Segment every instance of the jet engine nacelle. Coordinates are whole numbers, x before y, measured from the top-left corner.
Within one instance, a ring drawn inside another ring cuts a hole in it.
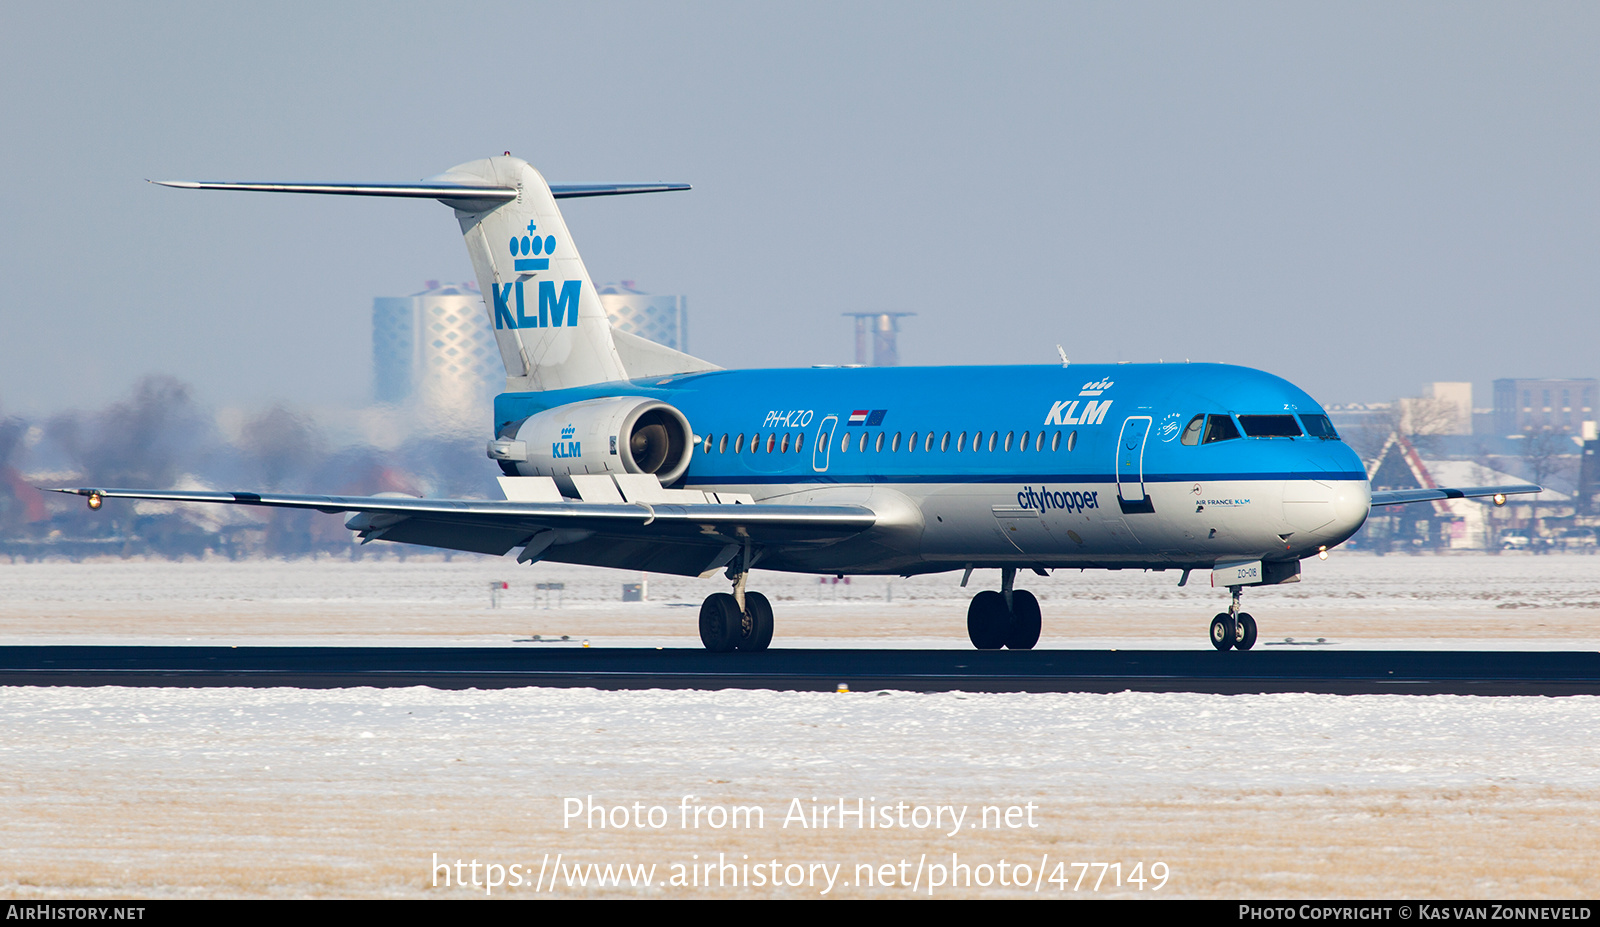
[[[515,426],[514,435],[489,442],[488,456],[499,461],[508,474],[553,477],[564,494],[577,495],[570,475],[614,473],[655,474],[663,485],[668,487],[684,475],[691,458],[694,443],[692,430],[684,414],[669,404],[640,397],[614,397],[567,404],[532,415]]]

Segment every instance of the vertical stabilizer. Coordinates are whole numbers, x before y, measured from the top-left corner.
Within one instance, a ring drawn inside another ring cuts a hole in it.
[[[615,346],[599,296],[570,236],[548,184],[538,171],[521,159],[505,156],[462,164],[427,182],[516,188],[517,198],[501,203],[462,201],[453,203],[481,289],[507,373],[507,391],[550,390],[625,379],[627,374]]]

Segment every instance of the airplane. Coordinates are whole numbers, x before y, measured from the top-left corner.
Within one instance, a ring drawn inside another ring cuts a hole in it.
[[[1218,651],[1252,649],[1259,626],[1240,606],[1243,588],[1299,581],[1301,560],[1326,553],[1355,534],[1375,506],[1539,492],[1534,484],[1373,492],[1363,465],[1310,394],[1262,370],[1218,364],[1070,364],[1030,366],[765,369],[728,370],[611,327],[557,205],[558,199],[687,190],[687,184],[550,184],[531,165],[507,152],[410,184],[309,184],[161,181],[178,188],[435,199],[454,208],[507,373],[486,452],[499,465],[504,501],[71,487],[96,510],[109,498],[253,505],[350,514],[345,524],[365,543],[378,540],[547,561],[706,577],[722,571],[733,589],[707,596],[699,611],[699,637],[710,651],[764,651],[775,633],[772,605],[746,584],[752,568],[826,575],[911,575],[951,571],[999,570],[999,588],[976,592],[968,608],[968,637],[977,649],[1033,649],[1043,620],[1036,596],[1016,585],[1017,574],[1067,568],[1166,571],[1210,571],[1213,587],[1228,589],[1232,602],[1210,623],[1210,642]]]

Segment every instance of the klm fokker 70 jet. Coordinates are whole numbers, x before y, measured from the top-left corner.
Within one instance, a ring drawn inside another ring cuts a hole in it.
[[[107,497],[225,503],[351,513],[345,524],[362,538],[544,560],[689,575],[726,574],[733,592],[709,595],[699,611],[700,638],[711,651],[765,650],[775,627],[770,602],[745,584],[752,568],[820,574],[914,574],[998,569],[1000,589],[977,592],[968,608],[968,633],[976,648],[1032,649],[1042,632],[1039,601],[1014,583],[1018,572],[1065,568],[1175,570],[1210,570],[1213,586],[1230,589],[1231,605],[1210,622],[1215,648],[1249,650],[1258,636],[1254,618],[1239,609],[1242,587],[1298,581],[1301,562],[1349,539],[1374,506],[1539,491],[1532,485],[1372,492],[1361,460],[1339,437],[1318,403],[1291,383],[1254,369],[1208,364],[1017,366],[1009,367],[728,370],[611,328],[556,203],[557,199],[688,189],[683,185],[551,185],[529,164],[508,155],[467,163],[415,184],[308,184],[165,182],[182,188],[429,198],[455,209],[508,375],[486,451],[502,470],[503,501],[76,488],[97,509]]]

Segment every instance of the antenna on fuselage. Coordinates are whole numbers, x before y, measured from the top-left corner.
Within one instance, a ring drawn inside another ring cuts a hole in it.
[[[1062,363],[1062,367],[1065,368],[1069,366],[1070,362],[1062,345],[1058,344],[1056,347]]]

